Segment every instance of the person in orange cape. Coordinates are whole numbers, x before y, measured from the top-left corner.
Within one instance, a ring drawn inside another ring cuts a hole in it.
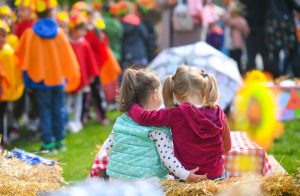
[[[9,32],[9,28],[5,21],[0,20],[0,78],[1,76],[0,83],[0,128],[1,132],[0,133],[3,137],[2,138],[1,145],[2,147],[7,140],[7,133],[3,130],[5,130],[4,123],[4,115],[6,112],[7,103],[15,101],[19,99],[23,93],[24,88],[21,71],[17,66],[17,59],[14,54],[14,51],[8,43],[7,45],[7,35]]]
[[[84,2],[81,1],[76,3],[72,7],[73,11],[78,11],[86,15],[87,23],[87,31],[85,37],[86,40],[90,45],[96,60],[99,69],[99,73],[108,57],[107,46],[108,48],[108,39],[104,32],[102,31],[105,27],[105,25],[100,14],[96,12],[92,12],[90,6]],[[105,108],[102,106],[103,102],[102,98],[100,94],[101,88],[99,77],[95,77],[95,79],[91,82],[90,86],[92,97],[96,105],[97,118],[100,123],[105,125],[110,123],[107,117]],[[84,110],[82,116],[82,121],[86,120],[88,115],[88,111]],[[88,106],[86,102],[88,93],[84,93],[83,98],[83,104]]]
[[[43,151],[50,151],[63,149],[65,147],[64,143],[65,133],[64,120],[66,115],[65,110],[64,99],[65,95],[64,90],[68,92],[73,91],[78,88],[80,81],[80,72],[78,62],[66,35],[58,26],[53,17],[54,8],[57,6],[57,2],[52,0],[40,0],[36,2],[36,12],[38,19],[32,29],[26,30],[22,36],[18,47],[16,53],[20,60],[20,66],[23,71],[23,75],[26,87],[32,89],[35,95],[39,112],[40,121],[42,132],[42,138],[43,144],[40,150]]]
[[[83,94],[89,90],[90,83],[95,79],[99,72],[99,68],[94,55],[91,47],[84,37],[86,33],[86,21],[81,12],[73,11],[70,16],[69,32],[70,42],[75,53],[80,66],[81,76],[81,81],[80,85],[77,90],[73,92],[72,91],[73,95],[69,96],[68,103],[69,109],[74,101],[73,107],[74,113],[74,120],[69,122],[69,130],[73,132],[79,132],[82,128],[82,123],[81,118],[82,114],[85,109],[85,104],[83,104]]]

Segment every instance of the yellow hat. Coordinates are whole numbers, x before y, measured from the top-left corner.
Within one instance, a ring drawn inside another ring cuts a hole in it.
[[[9,6],[5,5],[1,5],[3,6],[0,6],[0,15],[9,15],[9,17],[12,13],[12,12]]]
[[[56,8],[58,4],[57,1],[58,0],[35,0],[35,10],[38,12],[43,12],[48,9]]]
[[[60,11],[62,12],[59,12],[56,16],[57,21],[62,21],[68,23],[69,23],[70,19],[69,18],[68,12],[64,11]]]
[[[20,6],[27,7],[33,10],[34,10],[35,6],[34,0],[16,0],[15,2],[15,6],[19,7]]]
[[[0,29],[6,30],[4,31],[7,33],[11,32],[10,31],[9,27],[5,21],[4,20],[0,20]]]
[[[81,24],[86,22],[86,18],[83,16],[81,12],[77,11],[73,11],[73,13],[72,11],[69,17],[70,21],[69,22],[69,28],[72,29]]]

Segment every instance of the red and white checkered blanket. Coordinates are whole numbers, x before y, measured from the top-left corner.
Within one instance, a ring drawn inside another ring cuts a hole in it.
[[[227,176],[231,177],[236,176],[240,176],[244,174],[249,172],[264,175],[268,174],[271,170],[271,165],[268,160],[265,150],[249,138],[245,132],[231,132],[231,137],[232,147],[230,151],[225,155],[225,171],[227,172]]]
[[[244,174],[249,172],[256,173],[263,175],[265,175],[271,172],[271,165],[268,160],[267,156],[263,148],[258,145],[249,138],[245,132],[231,132],[231,136],[232,146],[231,150],[224,156],[225,160],[225,169],[228,177],[240,176]],[[102,153],[97,155],[91,170],[90,173],[90,177],[98,177],[100,170],[106,170],[108,163],[109,159],[106,153]]]

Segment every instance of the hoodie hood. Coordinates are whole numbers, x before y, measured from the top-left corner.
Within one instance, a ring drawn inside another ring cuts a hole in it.
[[[128,14],[122,18],[122,22],[127,23],[132,25],[137,26],[141,24],[141,20],[137,15],[133,14]]]
[[[226,116],[219,106],[218,106],[211,108],[198,108],[195,106],[189,103],[184,103],[179,106],[179,107],[182,112],[184,118],[188,124],[188,125],[193,132],[201,138],[204,139],[210,138],[215,136],[225,129]]]
[[[36,34],[42,38],[47,39],[51,39],[56,37],[58,32],[58,25],[54,19],[50,18],[44,18],[39,20],[34,24],[33,29],[33,30],[35,33]]]

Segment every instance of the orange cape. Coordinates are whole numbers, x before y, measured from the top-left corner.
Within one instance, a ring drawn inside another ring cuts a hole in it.
[[[24,72],[25,70],[32,81],[36,83],[43,82],[47,86],[54,86],[59,85],[67,81],[66,90],[68,92],[75,90],[79,86],[80,82],[80,71],[78,63],[76,57],[68,40],[66,36],[60,28],[56,37],[52,39],[44,39],[35,34],[32,29],[27,29],[24,33],[21,38],[18,48],[17,47],[16,53],[20,60],[20,66]]]
[[[24,90],[24,86],[21,71],[16,65],[17,65],[17,60],[14,54],[14,50],[12,49],[10,45],[7,44],[6,43],[0,51],[0,58],[1,74],[3,80],[1,82],[2,94],[1,92],[0,99],[2,101],[15,101],[19,99],[22,95]]]
[[[109,84],[113,82],[118,81],[119,77],[120,76],[122,72],[118,62],[115,57],[111,49],[108,46],[107,51],[107,58],[105,62],[104,63],[99,75],[100,76],[101,84],[104,85]]]

